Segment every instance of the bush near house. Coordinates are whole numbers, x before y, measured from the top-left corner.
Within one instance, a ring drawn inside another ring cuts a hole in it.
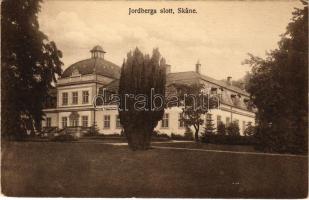
[[[234,122],[230,123],[226,128],[227,135],[232,136],[238,136],[240,135],[240,131],[238,123],[237,124],[234,120]]]
[[[220,135],[226,135],[226,127],[224,123],[220,121],[217,127],[217,134]]]
[[[249,136],[231,135],[205,135],[202,142],[206,143],[215,144],[219,144],[238,145],[255,145],[257,144],[257,140],[255,136]]]
[[[246,128],[244,132],[244,135],[247,136],[251,136],[256,134],[256,127],[251,124],[253,123],[249,122],[248,122],[246,126]]]
[[[84,136],[98,136],[99,134],[99,129],[96,124],[95,124],[91,126],[87,132],[87,133],[84,134]]]
[[[160,131],[153,131],[151,139],[154,140],[170,140],[171,138],[168,134],[159,132]]]
[[[79,140],[77,138],[70,134],[62,134],[60,135],[56,136],[50,140],[54,141],[65,142],[75,141]]]
[[[193,134],[192,132],[185,132],[185,134],[183,135],[176,134],[172,133],[171,135],[171,139],[176,140],[192,140],[194,139]]]

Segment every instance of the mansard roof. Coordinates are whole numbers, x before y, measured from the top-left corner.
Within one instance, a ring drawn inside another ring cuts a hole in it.
[[[246,96],[249,97],[249,93],[237,87],[230,85],[223,81],[220,81],[205,75],[199,74],[193,71],[188,71],[184,72],[180,72],[172,73],[167,74],[167,81],[166,85],[169,85],[175,83],[192,84],[197,83],[201,83],[201,81],[205,81],[211,83],[216,86],[217,86],[219,90],[220,88],[229,90]],[[119,83],[117,79],[104,87],[108,89],[117,91],[118,89]]]
[[[197,83],[202,83],[202,81],[205,81],[211,83],[216,86],[217,86],[219,90],[220,88],[225,89],[247,96],[249,96],[249,93],[235,86],[231,85],[224,81],[217,80],[208,76],[201,74],[198,73],[194,71],[188,71],[184,72],[180,72],[172,73],[168,74],[167,79],[167,84],[178,83],[190,84]]]
[[[204,75],[197,73],[193,71],[186,71],[188,72],[183,72],[169,73],[167,76],[167,81],[166,86],[168,87],[174,83],[191,84],[200,83],[204,84],[208,84],[212,88],[216,88],[220,90],[221,98],[221,102],[227,105],[247,110],[251,110],[252,109],[248,103],[249,99],[249,93],[237,87],[230,85],[229,85],[223,81],[220,81]],[[109,84],[103,87],[107,90],[116,93],[118,92],[119,82],[119,80],[114,80]],[[169,89],[167,87],[167,93]],[[242,98],[240,97],[243,96]]]

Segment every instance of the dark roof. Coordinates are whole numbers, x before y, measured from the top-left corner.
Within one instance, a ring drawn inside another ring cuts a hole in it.
[[[181,81],[181,83],[189,84],[198,83],[199,83],[200,80],[205,80],[203,81],[209,82],[220,87],[230,90],[235,91],[233,92],[239,93],[246,96],[249,96],[249,93],[237,87],[230,85],[226,84],[228,83],[224,81],[217,80],[208,76],[197,73],[194,71],[188,71],[184,72],[180,72],[172,73],[168,74],[167,79],[167,84],[177,83],[177,82]]]
[[[83,60],[73,64],[66,69],[63,73],[61,77],[62,78],[70,77],[75,70],[78,70],[79,74],[83,75],[90,74],[94,74],[95,68],[96,66],[96,73],[100,75],[112,78],[119,79],[120,75],[120,67],[113,63],[106,60],[102,58],[91,58],[89,59]]]
[[[239,93],[246,96],[249,96],[249,93],[237,87],[230,85],[229,86],[226,82],[217,80],[207,76],[199,74],[193,71],[186,71],[188,72],[183,72],[169,73],[167,76],[167,85],[174,83],[178,83],[189,84],[199,83],[201,79],[202,80],[206,81],[223,88],[234,91],[234,92]],[[105,86],[105,88],[113,90],[118,90],[119,80],[114,80],[116,81],[113,81],[109,84]]]
[[[226,82],[217,80],[207,76],[199,74],[193,71],[186,71],[188,72],[183,72],[169,73],[167,76],[167,81],[166,85],[168,88],[171,84],[176,83],[188,84],[201,83],[201,79],[203,81],[209,82],[212,85],[219,89],[224,89],[221,93],[222,97],[221,98],[221,102],[228,105],[247,110],[249,109],[248,105],[244,102],[244,98],[241,99],[237,98],[232,98],[233,94],[232,94],[226,91],[234,91],[235,93],[244,95],[246,99],[249,99],[249,94],[245,91],[237,87],[229,85]],[[115,80],[103,87],[107,89],[106,90],[117,93],[118,91],[119,84],[119,80]]]
[[[108,91],[109,91],[113,92],[118,93],[119,83],[119,79],[118,81],[117,79],[113,81],[106,85],[107,86],[101,87],[104,88]]]

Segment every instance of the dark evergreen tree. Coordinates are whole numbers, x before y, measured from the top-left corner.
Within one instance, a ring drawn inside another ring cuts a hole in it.
[[[278,44],[279,48],[268,53],[266,59],[264,59],[250,55],[250,58],[244,62],[251,66],[251,77],[247,88],[251,96],[253,102],[258,109],[257,118],[258,126],[257,137],[261,146],[265,150],[283,152],[307,152],[308,148],[308,55],[308,5],[307,1],[302,1],[304,8],[294,10],[292,21],[288,24],[286,32],[282,37]]]
[[[215,133],[216,128],[215,128],[212,117],[210,117],[213,115],[209,114],[207,114],[211,116],[208,117],[206,117],[206,122],[204,134],[207,135],[214,135]]]
[[[1,57],[2,55],[1,72],[2,75],[1,80],[1,123],[2,135],[20,137],[29,130],[39,129],[43,114],[42,110],[44,101],[48,95],[48,90],[53,87],[51,83],[56,81],[56,74],[60,75],[62,63],[60,60],[62,54],[57,48],[54,42],[49,42],[47,36],[39,30],[39,24],[37,18],[40,7],[41,0],[3,0],[1,6]]]
[[[217,134],[220,135],[226,135],[226,128],[224,123],[220,121],[218,125],[217,126]]]
[[[152,56],[144,55],[137,47],[134,52],[129,52],[126,59],[123,64],[121,71],[119,90],[121,101],[119,108],[120,121],[128,141],[129,147],[134,150],[147,150],[150,146],[150,141],[152,132],[162,118],[164,113],[164,104],[160,107],[160,103],[158,98],[154,99],[151,95],[151,89],[153,89],[153,94],[160,95],[164,102],[165,92],[166,72],[165,66],[166,68],[165,60],[161,56],[157,48],[154,50]],[[133,94],[136,98],[128,98],[128,94]],[[160,108],[155,109],[154,105]]]

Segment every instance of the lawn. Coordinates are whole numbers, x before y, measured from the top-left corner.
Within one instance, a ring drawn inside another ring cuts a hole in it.
[[[135,152],[128,150],[128,146],[116,146],[100,143],[22,142],[13,142],[2,145],[2,173],[1,177],[2,193],[8,196],[14,196],[87,197],[201,197],[212,197],[223,198],[230,197],[239,198],[243,197],[258,198],[303,198],[307,196],[308,181],[307,157],[240,154],[198,151],[190,151],[183,149],[153,149],[143,152]]]

